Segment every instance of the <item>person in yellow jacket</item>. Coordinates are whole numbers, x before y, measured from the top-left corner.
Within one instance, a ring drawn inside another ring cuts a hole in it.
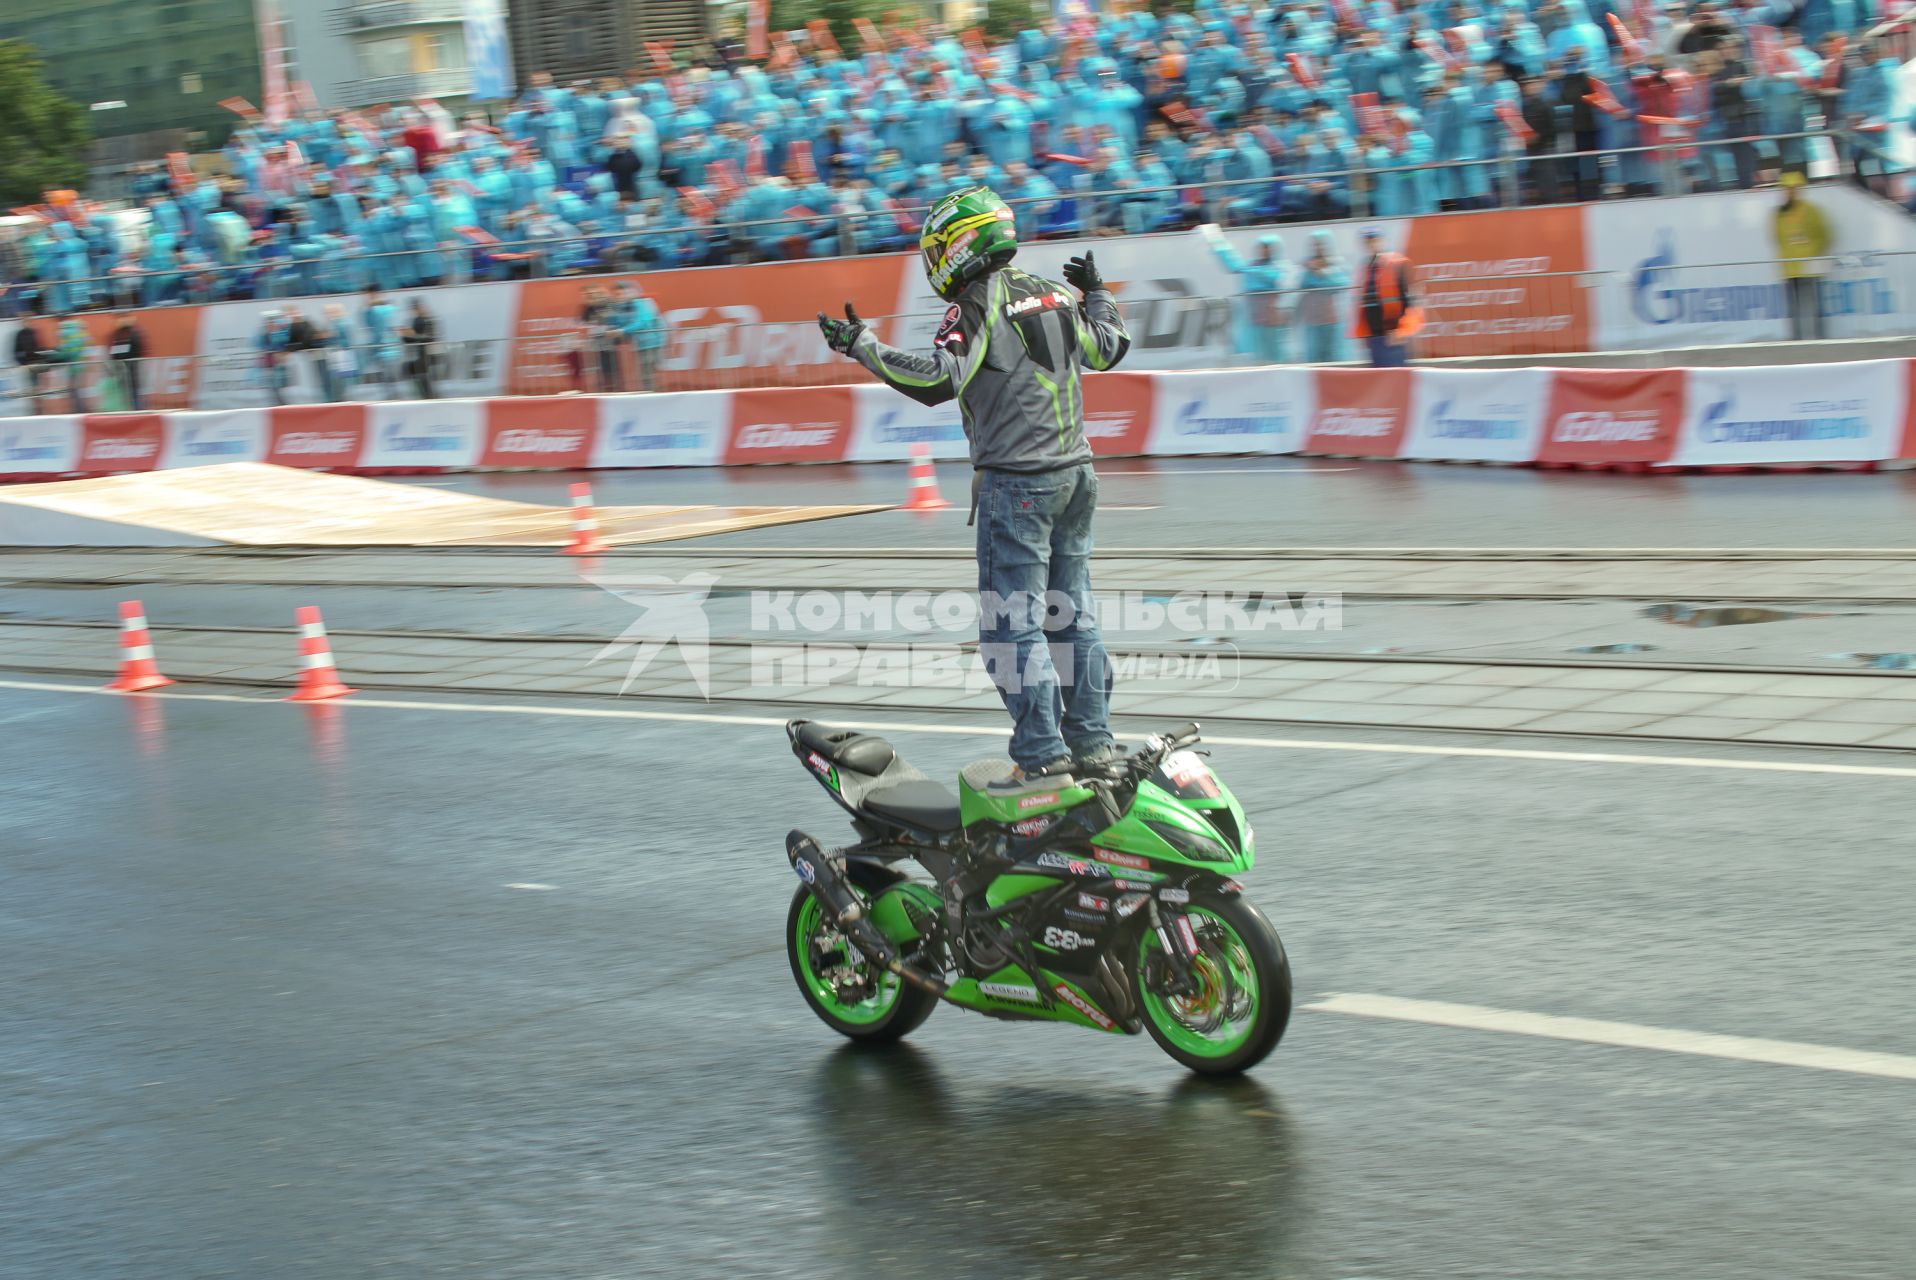
[[[1789,171],[1779,179],[1785,195],[1775,214],[1774,231],[1779,263],[1788,295],[1793,340],[1812,340],[1824,338],[1820,297],[1820,286],[1832,237],[1828,224],[1820,209],[1798,193],[1804,184],[1803,175]]]
[[[1412,292],[1410,262],[1402,255],[1383,248],[1381,231],[1378,227],[1367,227],[1361,232],[1366,260],[1353,282],[1355,309],[1353,336],[1365,339],[1372,368],[1403,367],[1408,363],[1408,340],[1422,327],[1423,313]]]

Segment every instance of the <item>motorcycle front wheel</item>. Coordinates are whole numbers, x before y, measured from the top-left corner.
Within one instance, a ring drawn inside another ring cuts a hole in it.
[[[849,1039],[870,1044],[897,1041],[923,1023],[939,1002],[932,994],[870,964],[857,949],[828,919],[817,899],[802,885],[792,899],[786,926],[788,958],[795,979],[808,1004],[822,1021]],[[868,902],[878,886],[862,883],[854,873],[854,890]]]
[[[1237,895],[1195,895],[1186,910],[1201,949],[1192,966],[1201,988],[1195,995],[1176,996],[1153,991],[1146,975],[1157,971],[1163,962],[1161,942],[1153,929],[1143,930],[1131,979],[1147,1031],[1164,1051],[1191,1070],[1212,1075],[1237,1075],[1262,1061],[1277,1046],[1287,1027],[1292,1001],[1292,981],[1288,959],[1279,936],[1263,913]]]

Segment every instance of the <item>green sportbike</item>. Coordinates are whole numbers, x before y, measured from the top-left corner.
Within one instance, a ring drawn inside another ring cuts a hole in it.
[[[1148,1032],[1164,1051],[1198,1073],[1236,1074],[1265,1059],[1285,1033],[1293,998],[1289,962],[1277,932],[1232,878],[1253,864],[1253,834],[1242,808],[1201,757],[1197,724],[1148,739],[1139,751],[1039,790],[997,795],[989,785],[1009,775],[1009,763],[990,759],[962,769],[958,797],[914,768],[884,739],[800,719],[786,725],[794,754],[850,816],[858,842],[829,850],[802,830],[789,833],[786,853],[802,883],[790,905],[785,936],[792,972],[806,1000],[823,1021],[853,1041],[895,1041],[919,1026],[942,1000],[997,1018],[1062,1022],[1116,1034]],[[931,879],[908,875],[910,862]]]

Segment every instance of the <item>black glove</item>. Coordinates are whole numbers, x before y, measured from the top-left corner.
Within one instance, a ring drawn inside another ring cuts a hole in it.
[[[817,313],[818,322],[825,340],[832,351],[848,355],[864,330],[864,324],[857,316],[849,301],[845,306],[846,319],[842,321],[829,318],[822,312]]]
[[[1062,270],[1067,283],[1086,293],[1104,287],[1104,281],[1095,264],[1093,251],[1087,251],[1084,255],[1071,257]]]

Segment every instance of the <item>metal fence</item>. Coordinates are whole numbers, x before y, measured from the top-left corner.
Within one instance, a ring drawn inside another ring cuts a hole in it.
[[[1234,226],[1326,221],[1403,214],[1402,183],[1416,184],[1447,209],[1488,209],[1745,188],[1790,170],[1828,176],[1846,172],[1880,182],[1896,165],[1879,147],[1853,134],[1821,131],[1734,139],[1672,138],[1662,144],[1532,157],[1507,138],[1505,154],[1490,159],[1213,181],[1186,185],[1070,191],[1042,199],[1013,199],[1022,238],[1030,240],[1108,233],[1138,234],[1211,222]],[[399,288],[886,252],[915,247],[915,225],[928,206],[671,227],[641,226],[616,232],[303,260],[290,257],[158,272],[123,269],[105,277],[17,283],[0,295],[0,318],[36,309],[49,314],[235,300],[270,300],[355,293],[371,284]]]
[[[432,343],[422,379],[418,348],[329,348],[267,357],[255,350],[130,362],[96,361],[0,371],[0,405],[10,400],[17,411],[64,412],[175,408],[231,408],[326,401],[640,392],[842,384],[870,380],[860,365],[828,353],[811,322],[685,326],[670,331],[663,349],[646,355],[625,341],[596,337],[580,325],[532,336]],[[1595,316],[1609,317],[1605,349],[1660,346],[1660,327],[1709,321],[1789,338],[1792,305],[1771,260],[1704,264],[1646,263],[1632,269],[1426,279],[1418,287],[1427,322],[1413,349],[1418,359],[1466,355],[1548,355],[1593,348]],[[1266,360],[1304,364],[1352,360],[1361,354],[1347,335],[1355,301],[1348,288],[1230,296],[1128,299],[1123,306],[1135,340],[1127,368],[1211,368]],[[1916,253],[1850,253],[1831,259],[1819,285],[1823,336],[1853,338],[1916,333]],[[866,317],[900,342],[928,339],[940,316]]]

